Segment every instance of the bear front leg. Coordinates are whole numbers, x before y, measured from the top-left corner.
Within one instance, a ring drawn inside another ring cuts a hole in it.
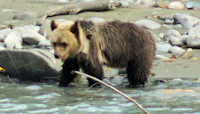
[[[62,67],[63,67],[62,72],[61,79],[60,77],[60,82],[59,86],[62,87],[67,87],[69,83],[73,81],[73,79],[78,75],[74,73],[73,75],[72,72],[73,70],[77,70],[78,72],[79,68],[78,61],[77,59],[67,59],[64,63]]]
[[[81,66],[84,72],[87,74],[97,78],[101,80],[103,79],[103,69],[99,62],[98,61],[92,62],[94,61],[83,61],[85,62],[81,62]],[[101,85],[97,82],[91,79],[87,78],[89,83],[89,88],[91,86],[96,87]]]

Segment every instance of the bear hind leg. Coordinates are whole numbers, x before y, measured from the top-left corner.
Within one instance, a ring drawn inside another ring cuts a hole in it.
[[[146,66],[142,66],[142,64],[138,65],[133,64],[133,62],[130,62],[128,65],[127,69],[126,67],[127,71],[127,77],[129,82],[129,86],[127,86],[132,88],[139,87],[142,85],[143,87],[145,84],[146,81],[147,83],[149,72],[150,74],[150,68],[149,68]]]

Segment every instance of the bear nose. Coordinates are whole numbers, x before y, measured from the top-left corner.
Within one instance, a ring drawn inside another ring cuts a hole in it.
[[[55,58],[59,58],[58,54],[56,53],[54,54]]]

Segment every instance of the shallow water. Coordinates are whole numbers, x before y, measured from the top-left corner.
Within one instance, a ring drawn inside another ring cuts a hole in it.
[[[80,84],[73,86],[65,88],[59,88],[56,83],[52,84],[38,83],[20,84],[6,83],[2,82],[0,85],[0,113],[22,113],[39,114],[44,113],[65,114],[63,113],[70,114],[78,113],[81,114],[90,114],[94,113],[99,114],[106,113],[125,114],[135,114],[140,113],[140,109],[133,103],[123,97],[119,94],[114,92],[106,87],[88,89],[86,85]],[[200,113],[200,109],[199,105],[200,101],[199,99],[200,95],[200,90],[199,83],[192,81],[183,81],[177,82],[169,81],[166,83],[162,83],[155,85],[150,84],[144,88],[140,88],[134,89],[126,88],[119,86],[117,88],[126,94],[134,99],[139,103],[148,111],[153,114],[178,113]]]

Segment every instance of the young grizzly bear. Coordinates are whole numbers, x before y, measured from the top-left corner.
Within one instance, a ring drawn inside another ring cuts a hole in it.
[[[132,87],[136,87],[140,85],[144,85],[148,78],[154,57],[155,53],[155,43],[154,38],[151,33],[147,31],[147,30],[132,23],[128,22],[114,21],[95,24],[95,23],[88,21],[79,20],[77,21],[70,21],[58,25],[52,20],[51,27],[53,31],[51,35],[50,40],[55,51],[55,57],[62,59],[64,62],[59,86],[66,87],[76,76],[76,74],[72,74],[71,71],[76,70],[78,71],[81,67],[84,72],[97,78],[102,80],[103,76],[103,72],[102,65],[107,65],[111,67],[118,68],[126,67],[128,76],[129,86]],[[91,79],[88,79],[90,86],[97,83]]]

